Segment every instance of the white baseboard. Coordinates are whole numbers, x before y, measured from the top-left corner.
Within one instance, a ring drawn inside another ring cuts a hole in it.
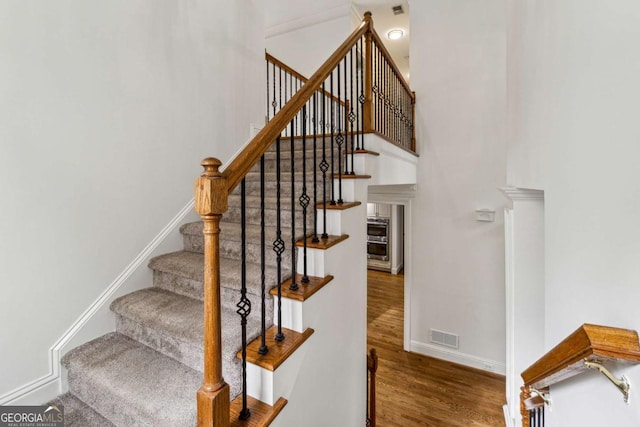
[[[410,351],[432,357],[463,365],[489,372],[505,375],[507,366],[503,363],[483,358],[440,347],[432,344],[424,343],[413,340],[411,342]]]
[[[404,268],[404,264],[402,263],[400,263],[400,264],[396,266],[391,268],[391,274],[396,275]]]
[[[0,405],[33,404],[41,404],[55,397],[62,392],[63,388],[60,362],[62,355],[75,346],[109,332],[115,330],[115,320],[109,309],[111,302],[124,293],[131,292],[132,285],[128,283],[134,274],[145,276],[150,273],[145,271],[148,260],[157,254],[162,243],[179,228],[185,219],[194,209],[194,200],[192,199],[180,211],[116,278],[105,290],[52,346],[48,351],[49,373],[0,396]],[[136,288],[149,287],[150,283],[141,282],[132,286]]]

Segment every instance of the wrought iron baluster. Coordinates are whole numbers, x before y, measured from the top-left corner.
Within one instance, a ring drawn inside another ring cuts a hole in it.
[[[379,49],[376,44],[376,53],[378,66],[377,67],[377,82],[378,84],[376,97],[377,115],[377,125],[376,129],[381,135],[383,130],[382,125],[382,93],[383,89],[382,87],[383,83],[382,78],[382,68],[381,53]]]
[[[406,111],[406,90],[403,88],[401,91],[401,115],[400,119],[401,127],[401,146],[406,147]]]
[[[364,119],[364,105],[366,98],[364,92],[364,74],[365,66],[364,62],[363,43],[362,37],[359,42],[360,54],[360,67],[358,72],[359,80],[359,95],[358,99],[359,101],[358,118],[359,116],[358,123],[359,134],[357,150],[364,149],[364,125],[363,127]]]
[[[268,59],[265,58],[266,64],[266,78],[267,76],[266,85],[266,89],[267,95],[265,99],[267,104],[266,106],[265,119],[265,123],[268,123],[270,119],[269,112],[270,111],[269,104],[269,63]]]
[[[396,101],[396,142],[401,143],[401,117],[402,113],[401,94],[403,87],[400,81],[400,75],[396,75],[396,84],[397,88]]]
[[[295,224],[295,162],[294,129],[295,124],[293,119],[291,122],[291,132],[290,139],[291,157],[290,161],[291,171],[290,173],[291,177],[291,239],[291,256],[292,260],[291,269],[292,272],[291,283],[289,287],[290,290],[297,290],[299,287],[296,281],[296,247]]]
[[[335,189],[333,183],[334,176],[335,172],[334,170],[335,156],[334,152],[335,142],[335,138],[334,138],[336,126],[335,125],[335,115],[334,84],[333,79],[334,72],[332,71],[330,75],[330,120],[331,124],[330,128],[331,142],[331,164],[330,162],[331,170],[331,196],[330,205],[336,205],[335,194]],[[325,224],[326,226],[326,219]]]
[[[411,137],[409,129],[410,119],[411,115],[411,111],[410,94],[405,91],[405,142],[404,147],[411,149],[410,145]]]
[[[382,59],[383,72],[382,81],[382,86],[384,89],[382,101],[383,117],[382,129],[385,136],[388,136],[387,132],[388,130],[388,90],[389,92],[388,75],[386,61],[383,55],[381,55]]]
[[[356,133],[355,129],[354,124],[356,117],[354,110],[354,103],[357,110],[358,106],[353,94],[354,85],[353,52],[353,46],[349,54],[349,72],[350,86],[349,90],[350,102],[350,110],[348,118],[350,127],[351,139],[351,156],[350,154],[351,162],[351,168],[348,173],[351,175],[355,175],[354,168],[354,156],[355,146],[354,137],[356,137]],[[345,160],[346,166],[346,170],[349,171],[348,162],[348,156]]]
[[[314,92],[313,99],[313,121],[312,119],[313,127],[313,175],[313,227],[314,227],[312,241],[314,243],[318,243],[319,241],[317,224],[318,216],[318,208],[317,210],[318,202],[317,195],[318,191],[317,186],[318,185],[317,178],[317,126],[318,122],[317,109],[318,105],[317,92]]]
[[[282,101],[282,77],[283,71],[280,67],[279,69],[279,82],[278,86],[279,90],[279,105],[281,109],[283,104]],[[286,96],[285,94],[285,98],[286,100]]]
[[[293,77],[290,73],[289,75],[290,92],[290,96],[287,102],[294,96],[294,92]],[[295,127],[292,127],[290,131],[292,133],[288,136],[291,136],[295,135]]]
[[[295,136],[299,135],[299,130],[298,125],[299,127],[298,118],[299,114],[296,114],[296,115],[293,120],[295,121],[294,134]],[[293,81],[294,81],[295,88],[295,92],[292,92],[292,97],[298,90],[298,81],[296,77]]]
[[[391,111],[391,140],[395,142],[396,134],[395,136],[396,126],[396,106],[395,102],[396,92],[396,83],[397,81],[395,75],[390,65],[389,67],[390,68],[391,88],[392,88],[391,95],[390,109]]]
[[[310,280],[307,273],[307,210],[310,200],[310,199],[307,193],[307,179],[306,172],[307,174],[306,157],[306,124],[307,122],[305,118],[307,113],[307,105],[305,104],[302,108],[302,170],[303,180],[302,193],[299,198],[299,202],[302,208],[303,226],[303,274],[301,280],[302,283],[309,283]]]
[[[241,182],[241,298],[237,305],[237,312],[241,318],[242,364],[242,409],[239,415],[240,420],[247,420],[251,414],[247,404],[247,374],[246,370],[247,364],[247,318],[251,311],[251,304],[246,295],[247,291],[246,284],[246,231],[246,183],[244,178]]]
[[[342,122],[343,114],[339,114],[337,119],[338,121],[338,133],[336,137],[336,141],[338,153],[338,165],[337,169],[338,173],[338,197],[337,204],[343,204],[342,193],[342,146],[344,142],[344,137],[342,134]],[[341,87],[340,68],[340,64],[338,64],[337,69],[337,78],[338,82],[337,87],[337,94],[339,102],[342,100],[341,95]],[[343,58],[344,65],[345,83],[345,94],[346,92],[346,59]]]
[[[288,101],[288,97],[287,80],[287,73],[285,73],[284,80],[284,99],[285,105]],[[285,137],[287,134],[287,128],[285,127],[284,132]],[[282,106],[282,103],[281,104]]]
[[[261,248],[260,257],[261,279],[261,345],[258,353],[263,355],[268,353],[268,347],[266,343],[266,299],[265,250],[265,165],[264,154],[260,160],[260,222]]]
[[[382,71],[380,55],[380,52],[376,44],[376,48],[375,50],[376,54],[377,66],[376,72],[377,84],[377,91],[375,95],[376,103],[376,109],[377,115],[376,122],[377,120],[376,131],[382,135],[382,110],[381,106],[382,94]]]
[[[278,298],[277,303],[277,327],[278,329],[275,338],[276,341],[280,341],[284,340],[284,335],[282,331],[282,254],[285,250],[285,243],[282,238],[281,221],[281,146],[281,140],[279,135],[276,140],[276,238],[273,244],[273,249],[276,254],[277,293]]]
[[[388,65],[384,56],[383,57],[383,78],[384,96],[383,100],[384,106],[384,114],[383,121],[384,135],[388,137],[389,135],[389,110],[388,112],[389,106],[389,96],[390,88],[388,72]]]
[[[273,116],[275,116],[277,111],[276,92],[276,80],[275,76],[276,72],[276,66],[274,62],[273,67],[273,98],[272,102],[273,110]]]
[[[326,107],[325,103],[326,97],[325,81],[322,84],[322,124],[323,122],[322,131],[322,160],[320,164],[320,169],[322,173],[322,181],[323,191],[322,195],[323,213],[323,232],[321,237],[324,239],[328,239],[327,228],[327,190],[326,175],[329,165],[326,159]]]

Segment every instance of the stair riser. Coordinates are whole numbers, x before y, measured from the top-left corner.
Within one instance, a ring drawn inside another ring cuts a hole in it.
[[[116,331],[129,337],[165,355],[174,359],[195,370],[202,372],[203,368],[203,346],[182,341],[177,337],[161,333],[145,326],[131,319],[116,314]]]
[[[200,281],[178,276],[171,273],[153,270],[153,285],[160,288],[182,295],[203,301],[203,283]]]
[[[241,242],[234,240],[220,239],[220,255],[225,258],[241,260]],[[261,263],[261,243],[255,239],[248,239],[246,246],[246,250],[247,262],[257,263]],[[200,253],[203,253],[204,244],[204,240],[203,236],[197,236],[183,235],[184,250]],[[272,232],[268,232],[265,241],[265,261],[266,265],[276,267],[277,263],[276,254],[273,249],[273,244],[275,237]],[[281,262],[283,266],[291,265],[291,236],[283,234],[282,238],[285,243],[285,250],[281,256]],[[302,238],[301,228],[298,228],[298,236],[296,241]]]
[[[277,163],[275,158],[271,159],[265,159],[265,172],[277,172]],[[293,170],[297,172],[303,172],[303,161],[302,156],[295,156],[294,161]],[[292,169],[290,157],[280,161],[281,168],[281,172],[290,172]],[[307,174],[312,175],[314,170],[313,155],[309,154],[306,159]],[[315,169],[318,175],[321,175],[320,164],[322,160],[322,156],[316,157],[316,164]],[[334,157],[334,168],[337,167],[337,157]],[[325,159],[330,165],[331,159],[328,155]],[[260,171],[259,167],[253,170],[255,173]]]
[[[241,208],[234,206],[229,206],[228,210],[223,216],[223,222],[220,227],[223,227],[225,222],[241,224]],[[261,221],[261,212],[260,208],[253,208],[248,207],[246,211],[246,224],[260,225]],[[265,224],[267,227],[274,228],[277,226],[277,209],[265,206]],[[286,210],[281,207],[280,218],[281,229],[290,228],[291,222],[291,210]],[[307,209],[307,228],[310,233],[313,226],[313,207]],[[295,213],[296,221],[296,230],[302,230],[302,211],[297,209]]]
[[[221,241],[220,249],[222,257],[236,259],[241,259],[241,242],[225,241]],[[261,262],[261,245],[254,243],[247,243],[246,248],[246,256],[248,262],[259,263]],[[272,241],[266,241],[265,254],[265,265],[276,267],[277,263],[276,255],[272,248]],[[289,249],[282,253],[281,260],[281,264],[284,266],[290,266],[292,257]],[[286,247],[291,248],[290,240],[285,240],[286,244]]]
[[[166,290],[182,295],[200,300],[204,299],[203,283],[200,281],[179,276],[168,272],[154,271],[153,276],[153,285]],[[227,295],[227,303],[234,305],[239,301],[240,290],[240,285],[236,283],[230,284],[221,283],[221,295]],[[276,273],[267,273],[265,276],[265,285],[267,292],[273,287],[277,285]],[[283,264],[281,275],[283,281],[290,277],[290,265]],[[252,286],[247,289],[247,295],[260,295],[260,286]]]

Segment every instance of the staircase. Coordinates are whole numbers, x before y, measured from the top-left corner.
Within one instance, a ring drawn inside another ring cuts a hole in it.
[[[184,426],[196,424],[195,392],[202,384],[203,352],[203,274],[204,268],[202,222],[191,222],[179,228],[183,238],[183,250],[152,258],[148,266],[153,270],[153,286],[129,294],[114,300],[110,307],[116,317],[116,332],[105,335],[74,349],[65,355],[62,362],[68,371],[69,392],[55,402],[65,404],[68,426],[118,425],[135,426]],[[236,356],[241,344],[240,324],[236,306],[240,289],[241,237],[240,190],[239,186],[229,198],[229,209],[221,224],[221,280],[223,355],[223,376],[230,387],[232,399],[240,394],[242,385],[240,361]],[[247,296],[253,307],[261,307],[260,167],[259,163],[246,177]],[[267,329],[273,324],[274,300],[267,292],[277,285],[276,256],[271,246],[275,238],[277,200],[265,197],[265,240],[269,249],[265,252],[266,311],[265,316]],[[291,196],[290,149],[280,155],[282,174],[280,183],[282,200],[281,221],[291,224]],[[265,187],[275,189],[276,154],[272,147],[265,157]],[[255,309],[248,317],[248,341],[260,336],[260,310]],[[282,282],[291,279],[292,252],[286,250],[282,257]],[[303,221],[299,213],[296,218],[296,240],[302,239]],[[293,240],[288,226],[280,237],[288,244]],[[304,153],[298,144],[292,155],[300,162]],[[302,174],[296,172],[294,186],[299,190],[302,186]],[[307,230],[313,230],[313,215],[307,215]],[[307,158],[313,157],[313,147],[306,150]],[[321,156],[322,150],[317,150],[316,155]]]
[[[116,331],[87,342],[66,354],[61,361],[67,372],[69,392],[53,401],[66,407],[66,426],[181,426],[318,425],[360,425],[366,421],[366,263],[365,208],[368,185],[415,183],[415,145],[412,114],[414,98],[373,28],[369,12],[361,25],[309,80],[267,55],[267,86],[274,110],[267,125],[222,172],[219,161],[211,157],[201,162],[205,170],[196,181],[195,206],[203,221],[184,224],[180,229],[183,239],[183,250],[158,256],[148,262],[153,272],[153,286],[114,299],[110,307],[116,318]]]

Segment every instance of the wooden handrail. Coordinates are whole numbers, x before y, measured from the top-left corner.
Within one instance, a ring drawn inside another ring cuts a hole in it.
[[[297,71],[292,68],[272,55],[265,51],[265,59],[269,62],[274,64],[288,73],[292,75],[296,78],[306,83],[308,79]]]
[[[631,365],[640,364],[640,343],[637,332],[632,330],[589,324],[583,325],[521,373],[524,383],[521,395],[521,411],[523,426],[528,426],[527,407],[532,401],[525,402],[531,398],[530,390],[534,389],[541,390],[561,381],[589,370],[589,362],[601,363],[610,361],[614,361],[619,365]]]
[[[371,14],[369,13],[358,28],[353,32],[294,95],[289,101],[262,129],[245,148],[224,170],[223,176],[228,182],[228,193],[232,192],[235,188],[290,122],[313,95],[325,80],[358,40],[371,28]]]
[[[632,330],[623,329],[589,324],[584,324],[534,363],[521,374],[525,385],[541,389],[587,370],[583,365],[584,360],[591,361],[597,360],[602,361],[614,360],[628,364],[640,364],[640,345],[637,332]]]
[[[309,79],[280,60],[265,51],[265,59],[269,62],[276,65],[278,67],[304,83],[306,83]],[[325,90],[324,93],[328,98],[332,98],[336,102],[345,105],[345,101],[342,100],[336,96],[332,96],[331,92]],[[317,91],[322,93],[322,90],[318,87]]]

